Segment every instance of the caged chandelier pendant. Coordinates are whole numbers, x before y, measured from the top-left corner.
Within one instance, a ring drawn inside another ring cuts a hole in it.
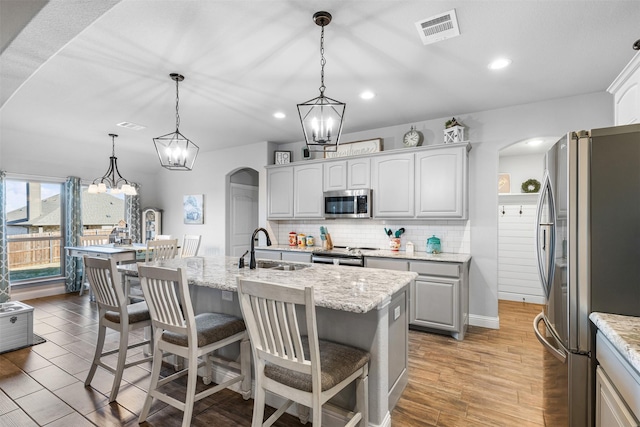
[[[306,143],[310,152],[333,152],[337,151],[338,146],[341,133],[342,133],[343,121],[346,104],[328,97],[324,95],[325,88],[324,81],[324,68],[326,61],[324,55],[324,27],[330,23],[332,18],[331,14],[327,12],[322,11],[314,13],[313,18],[314,22],[321,27],[320,49],[321,59],[321,84],[319,88],[320,96],[297,105]]]
[[[180,117],[179,112],[179,96],[178,83],[184,80],[184,76],[177,73],[172,73],[168,76],[176,82],[176,131],[153,139],[158,156],[162,167],[171,170],[183,170],[188,171],[192,170],[193,166],[199,150],[199,147],[179,132]]]
[[[121,176],[117,164],[117,158],[115,155],[115,138],[119,136],[116,134],[108,134],[112,139],[112,154],[110,158],[110,164],[108,170],[101,178],[96,178],[89,186],[87,191],[91,194],[103,193],[133,195],[137,195],[137,191],[134,184],[131,183]]]

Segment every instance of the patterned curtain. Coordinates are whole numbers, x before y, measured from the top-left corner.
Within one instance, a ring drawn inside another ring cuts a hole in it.
[[[80,243],[78,237],[82,232],[83,228],[81,210],[81,182],[79,177],[68,177],[64,184],[65,222],[65,226],[64,246],[76,246]],[[65,264],[66,288],[68,292],[78,291],[81,285],[82,271],[82,260],[75,257],[65,257]]]
[[[0,171],[0,303],[7,302],[10,298],[9,273],[8,260],[8,256],[6,222],[6,208],[5,204],[6,196],[5,175],[5,171]]]
[[[141,238],[142,214],[140,204],[140,198],[139,194],[140,190],[138,184],[133,184],[136,189],[138,194],[134,196],[125,195],[125,215],[126,221],[129,227],[130,237],[133,242],[142,242]]]

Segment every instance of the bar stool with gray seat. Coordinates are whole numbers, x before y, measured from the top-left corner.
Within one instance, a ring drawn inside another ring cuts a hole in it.
[[[113,259],[95,258],[84,256],[84,262],[85,274],[88,279],[99,309],[99,326],[97,342],[93,361],[85,382],[85,387],[90,385],[98,366],[102,367],[115,375],[109,398],[109,403],[115,401],[117,396],[124,369],[151,361],[151,357],[140,358],[126,364],[127,350],[149,344],[151,340],[141,340],[129,345],[130,332],[151,325],[151,318],[145,302],[129,304],[124,292],[119,273],[117,272],[116,263]],[[107,328],[119,332],[119,348],[108,351],[103,351]],[[114,353],[118,354],[116,367],[104,363],[101,359]]]
[[[190,296],[185,270],[139,265],[138,270],[145,300],[149,307],[152,321],[154,340],[153,361],[150,386],[138,422],[142,423],[146,420],[153,400],[158,399],[184,412],[182,426],[190,426],[194,403],[235,383],[240,383],[240,390],[245,399],[249,399],[251,392],[250,344],[244,321],[236,316],[219,313],[202,313],[195,315]],[[211,377],[213,352],[234,343],[240,343],[239,362],[230,360],[224,363],[219,356],[215,358],[216,363],[235,370],[237,375],[217,385],[196,393],[197,370],[201,366],[205,367],[204,383],[209,384]],[[159,377],[164,353],[170,353],[187,359],[187,368],[181,370],[164,378]],[[183,375],[188,375],[185,400],[181,401],[169,395],[176,387],[162,387]],[[199,364],[199,357],[203,359]]]
[[[85,247],[87,246],[104,245],[108,243],[109,235],[84,235],[79,237],[79,245]],[[83,295],[85,284],[89,285],[88,284],[88,280],[86,280],[86,274],[84,274],[84,268],[83,273],[81,281],[81,285],[79,293],[79,297]]]
[[[369,353],[358,348],[318,339],[313,286],[293,287],[268,282],[237,278],[239,300],[253,349],[255,384],[255,395],[252,427],[270,426],[295,402],[312,410],[312,422],[314,427],[322,427],[322,409],[333,396],[355,381],[356,405],[354,411],[348,412],[346,426],[368,426],[368,371]],[[265,397],[267,390],[288,400],[263,423],[265,402]],[[299,323],[296,308],[304,308],[306,325],[304,329]],[[299,406],[298,411],[303,412]]]

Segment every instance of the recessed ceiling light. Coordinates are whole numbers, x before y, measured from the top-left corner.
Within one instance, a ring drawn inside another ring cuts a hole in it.
[[[500,58],[495,60],[488,65],[488,68],[492,70],[496,70],[504,68],[510,65],[512,62],[510,59],[506,58]]]
[[[369,100],[375,97],[375,93],[374,93],[371,91],[363,91],[360,95],[361,99],[368,100]]]
[[[274,117],[278,119],[283,119],[287,116],[282,112],[277,112],[273,114],[273,118]]]

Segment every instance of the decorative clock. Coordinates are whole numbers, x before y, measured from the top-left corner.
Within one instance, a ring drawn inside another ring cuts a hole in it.
[[[419,145],[422,141],[423,137],[422,133],[416,130],[413,125],[410,130],[404,135],[403,139],[403,143],[405,147],[415,147]]]

